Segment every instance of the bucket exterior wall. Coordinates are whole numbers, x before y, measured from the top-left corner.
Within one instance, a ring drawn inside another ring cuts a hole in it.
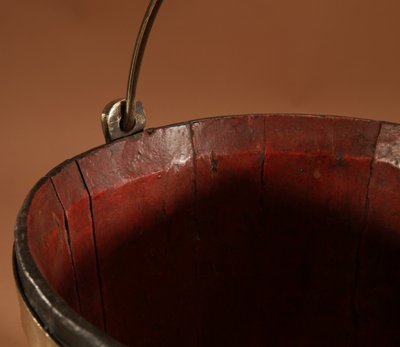
[[[34,347],[55,347],[59,346],[43,329],[37,320],[32,314],[19,294],[18,299],[20,307],[20,311],[21,323],[29,344],[29,346]]]

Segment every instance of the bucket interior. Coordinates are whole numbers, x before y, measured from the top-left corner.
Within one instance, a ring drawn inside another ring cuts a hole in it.
[[[126,345],[138,346],[354,346],[396,345],[400,340],[400,271],[400,184],[399,163],[395,159],[400,153],[387,148],[400,148],[398,126],[370,121],[331,117],[270,115],[219,118],[148,130],[140,138],[128,138],[98,149],[66,163],[50,174],[32,198],[27,221],[28,244],[36,265],[50,286],[77,312],[107,334]]]

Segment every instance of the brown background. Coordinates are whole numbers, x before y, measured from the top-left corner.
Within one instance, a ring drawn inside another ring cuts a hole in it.
[[[243,1],[221,0],[165,0],[153,30],[144,60],[139,86],[139,97],[144,102],[150,127],[204,116],[228,114],[278,112],[318,113],[356,116],[400,122],[400,2],[396,0],[255,0]],[[128,69],[133,43],[147,0],[17,0],[9,1],[1,0],[0,13],[0,169],[0,346],[24,346],[25,342],[19,323],[19,315],[11,269],[12,230],[17,211],[28,191],[39,178],[58,163],[103,142],[98,116],[104,105],[112,99],[124,96]]]

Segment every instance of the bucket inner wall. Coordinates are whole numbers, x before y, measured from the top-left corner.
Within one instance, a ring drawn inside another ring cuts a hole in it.
[[[397,297],[400,281],[398,274],[399,252],[400,199],[396,193],[400,187],[399,169],[389,159],[395,155],[383,149],[397,141],[398,127],[371,121],[331,117],[270,115],[207,119],[174,126],[148,130],[140,138],[128,138],[98,149],[71,161],[51,173],[33,197],[28,216],[28,243],[33,257],[42,275],[54,290],[77,312],[107,334],[126,345],[139,346],[195,345],[200,346],[325,346],[372,345],[399,341],[400,302]]]

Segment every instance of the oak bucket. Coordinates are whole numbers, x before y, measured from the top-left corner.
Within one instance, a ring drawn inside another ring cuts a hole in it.
[[[400,125],[360,119],[323,116],[286,114],[251,115],[210,118],[141,131],[143,116],[139,103],[135,105],[132,135],[125,137],[126,127],[112,128],[123,122],[124,99],[108,107],[102,120],[108,143],[63,163],[39,181],[29,194],[19,214],[15,232],[14,259],[15,277],[20,291],[25,328],[32,346],[393,346],[400,345],[400,251]],[[157,1],[152,1],[147,19],[152,16]]]

